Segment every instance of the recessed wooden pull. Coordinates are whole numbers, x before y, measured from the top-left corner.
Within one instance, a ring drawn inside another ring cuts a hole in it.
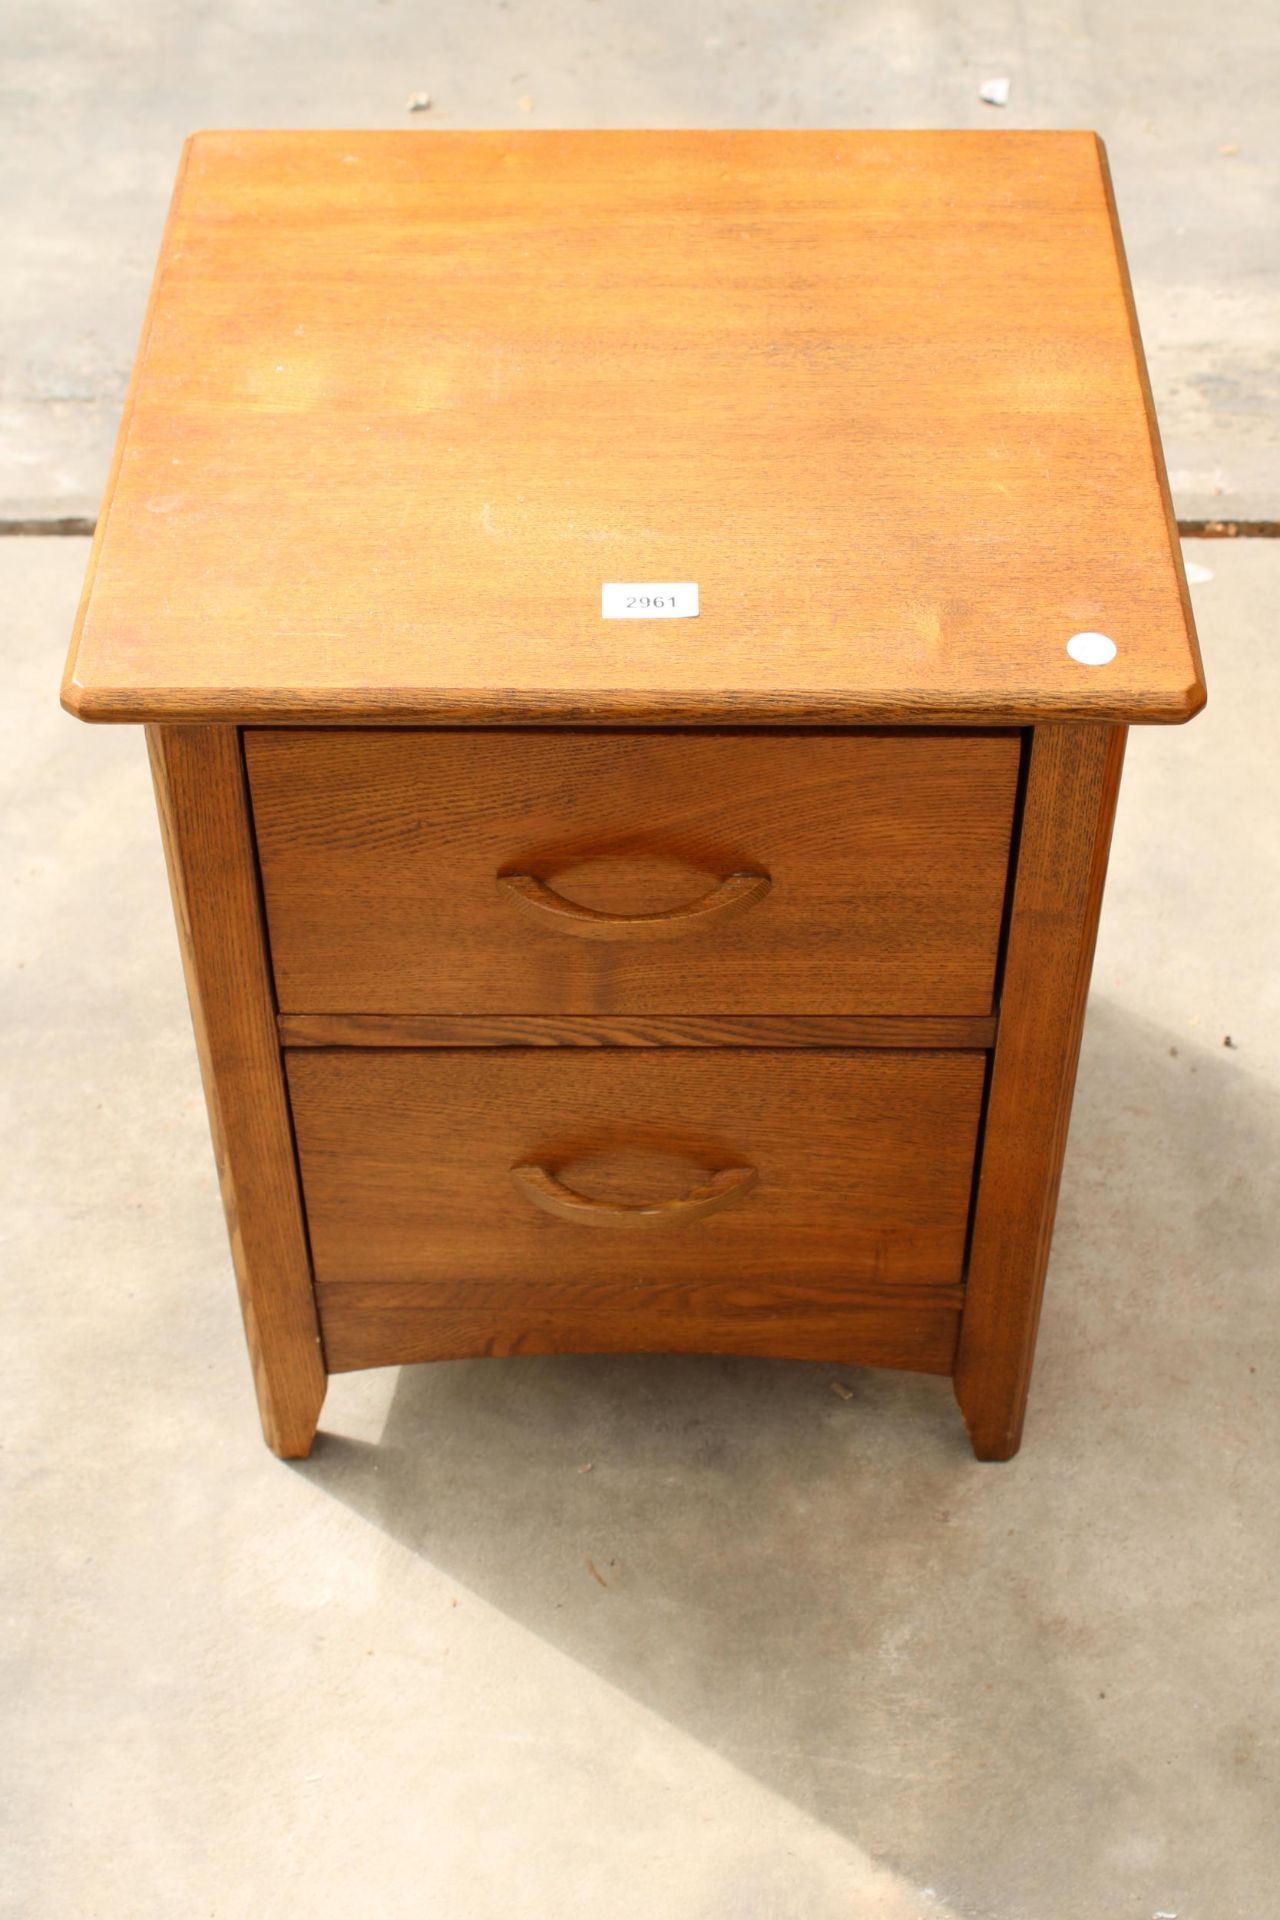
[[[772,880],[766,873],[736,872],[719,881],[709,891],[687,905],[655,913],[638,915],[616,915],[583,906],[566,899],[537,877],[527,874],[499,874],[498,886],[523,911],[548,928],[587,939],[611,941],[649,941],[679,937],[712,920],[724,920],[752,906],[770,891]]]
[[[759,1176],[755,1167],[734,1167],[714,1174],[682,1196],[663,1202],[634,1205],[590,1198],[566,1186],[545,1168],[533,1162],[513,1166],[510,1175],[521,1194],[547,1213],[580,1225],[624,1229],[641,1229],[686,1225],[737,1203],[757,1185]]]

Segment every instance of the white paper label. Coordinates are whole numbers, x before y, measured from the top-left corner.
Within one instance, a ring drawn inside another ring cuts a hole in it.
[[[604,619],[652,619],[697,617],[699,613],[699,591],[697,583],[610,583],[601,585],[601,614]]]

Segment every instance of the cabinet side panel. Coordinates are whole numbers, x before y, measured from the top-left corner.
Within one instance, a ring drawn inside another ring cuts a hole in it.
[[[1036,728],[1032,739],[997,1034],[986,1115],[955,1388],[976,1452],[985,1459],[1011,1458],[1020,1442],[1067,1134],[1126,731],[1107,725],[1068,724]]]
[[[231,727],[149,726],[147,735],[166,856],[224,1206],[263,1430],[268,1444],[283,1457],[305,1457],[314,1435],[326,1383],[276,1026],[239,740]]]

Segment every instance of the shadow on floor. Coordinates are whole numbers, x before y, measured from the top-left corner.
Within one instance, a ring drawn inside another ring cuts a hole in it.
[[[1151,1769],[1143,1699],[1155,1685],[1183,1728],[1222,1711],[1220,1661],[1206,1703],[1198,1700],[1203,1649],[1219,1633],[1200,1558],[1168,1554],[1169,1525],[1200,1527],[1209,1556],[1243,1551],[1225,1522],[1224,1493],[1244,1349],[1268,1336],[1276,1222],[1262,1173],[1280,1158],[1280,1110],[1237,1053],[1176,1050],[1169,1035],[1097,1001],[1091,1010],[1026,1448],[1006,1467],[974,1464],[947,1381],[796,1363],[689,1357],[569,1357],[459,1362],[402,1371],[380,1445],[324,1436],[301,1472],[481,1597],[920,1883],[938,1860],[969,1863],[968,1895],[1036,1887],[1036,1856],[1046,1829],[1102,1864],[1127,1823],[1192,1824],[1213,1756],[1194,1747],[1183,1769]],[[1151,1612],[1151,1567],[1160,1567],[1159,1608]]]

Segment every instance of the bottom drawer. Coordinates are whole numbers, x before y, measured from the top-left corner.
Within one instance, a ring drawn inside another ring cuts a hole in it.
[[[954,1353],[985,1056],[972,1051],[460,1051],[292,1050],[286,1058],[327,1362],[331,1371],[476,1353],[645,1350],[772,1354],[949,1371]]]

